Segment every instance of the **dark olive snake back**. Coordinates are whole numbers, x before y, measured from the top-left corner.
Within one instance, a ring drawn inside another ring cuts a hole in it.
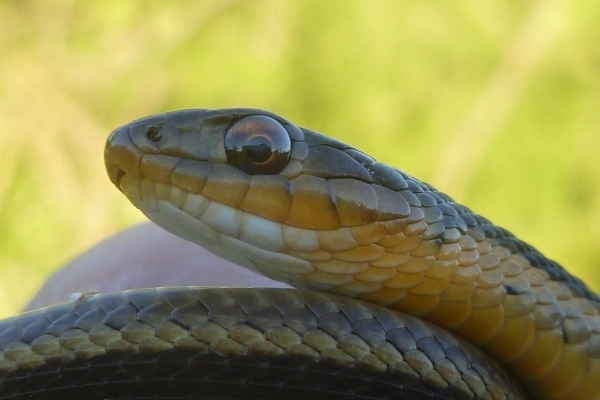
[[[427,399],[506,398],[502,386],[509,387],[508,396],[515,396],[518,391],[495,363],[480,355],[469,345],[442,331],[431,331],[428,324],[384,308],[337,296],[286,289],[212,288],[161,288],[93,296],[75,303],[68,303],[4,321],[0,326],[0,348],[4,348],[0,361],[1,386],[0,399],[86,398],[237,399],[307,399]]]

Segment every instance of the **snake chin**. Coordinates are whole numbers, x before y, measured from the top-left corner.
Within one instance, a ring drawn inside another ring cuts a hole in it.
[[[298,273],[302,271],[312,271],[313,267],[306,261],[275,251],[265,249],[237,238],[210,225],[200,217],[192,216],[169,201],[156,198],[155,207],[138,207],[146,216],[162,228],[184,239],[200,245],[211,252],[232,262],[268,277],[294,285],[305,286],[299,281]],[[204,200],[211,203],[202,215],[206,215],[206,221],[212,221],[210,214],[226,212],[227,206],[204,198]],[[280,266],[279,270],[272,266]]]

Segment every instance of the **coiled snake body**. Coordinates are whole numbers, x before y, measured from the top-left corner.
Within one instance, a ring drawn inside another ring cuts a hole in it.
[[[249,109],[185,110],[137,120],[112,132],[104,154],[110,179],[145,215],[164,228],[234,262],[302,289],[162,288],[94,296],[0,321],[0,399],[11,398],[264,398],[515,399],[600,399],[600,300],[583,283],[529,245],[427,185],[340,142],[298,126],[273,113]]]

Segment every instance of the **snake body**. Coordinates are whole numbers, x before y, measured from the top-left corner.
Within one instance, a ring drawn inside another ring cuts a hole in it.
[[[129,398],[159,397],[158,392],[140,383],[155,380],[163,384],[162,398],[221,398],[285,396],[325,398],[477,398],[600,399],[600,299],[575,277],[529,245],[430,186],[343,143],[295,125],[276,114],[250,109],[178,111],[137,120],[114,131],[107,142],[105,157],[109,177],[133,204],[159,225],[241,265],[308,291],[207,289],[156,290],[99,296],[0,322],[0,399],[47,392],[48,387],[94,388],[100,383],[67,378],[77,375],[60,363],[90,376],[100,376],[115,363],[126,370],[116,385],[108,385],[112,397],[127,382],[139,382]],[[173,365],[202,365],[197,372],[163,374],[140,365],[164,366],[169,359]],[[180,387],[184,380],[210,382],[208,391],[180,394],[164,382]],[[207,365],[225,365],[230,381],[206,373]],[[470,341],[499,361],[500,366],[444,330]],[[48,368],[67,372],[59,377],[48,373]],[[443,329],[418,321],[404,314],[411,314]],[[122,353],[140,362],[120,361]],[[285,339],[281,331],[292,332],[294,339]],[[99,359],[100,369],[89,372]],[[171,301],[184,296],[188,302]],[[181,304],[191,311],[179,312]]]

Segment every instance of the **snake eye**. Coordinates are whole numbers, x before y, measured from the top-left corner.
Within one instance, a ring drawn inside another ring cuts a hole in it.
[[[225,147],[228,163],[249,174],[277,174],[285,167],[290,157],[291,149],[291,141],[288,133],[282,125],[270,117],[257,115],[244,118],[231,126],[225,136]]]

